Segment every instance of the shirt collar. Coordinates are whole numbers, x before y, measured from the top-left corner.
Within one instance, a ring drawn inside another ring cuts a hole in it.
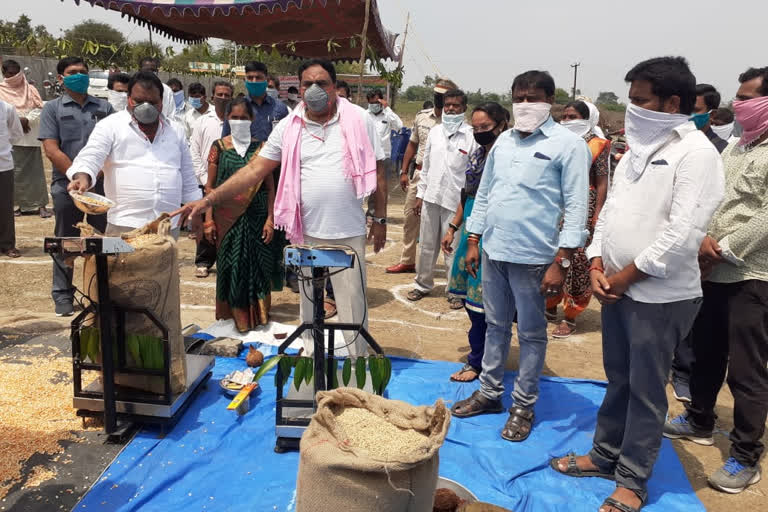
[[[681,138],[683,138],[690,133],[692,133],[698,130],[695,125],[693,121],[689,121],[678,126],[672,130],[677,133]]]
[[[62,103],[66,104],[69,103],[75,103],[79,105],[68,93],[64,92],[62,92]],[[89,95],[86,95],[86,99],[84,105],[83,103],[83,107],[89,103],[89,102],[94,103],[96,103],[95,99]]]
[[[554,120],[551,115],[550,115],[546,121],[536,129],[539,131],[541,131],[544,136],[549,137],[553,134],[554,129],[557,124]]]

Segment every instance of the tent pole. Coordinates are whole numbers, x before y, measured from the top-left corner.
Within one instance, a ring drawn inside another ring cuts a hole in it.
[[[406,24],[404,32],[403,39],[400,50],[400,55],[399,55],[397,68],[401,68],[403,63],[405,46],[407,38],[409,25],[410,15],[408,11],[407,16]],[[395,105],[394,101],[390,101],[389,94],[390,86],[388,81],[387,89],[388,91],[388,96],[387,100],[389,104],[390,102],[393,109]],[[395,96],[398,91],[394,91]]]
[[[362,100],[362,93],[363,77],[365,69],[365,65],[367,45],[367,33],[369,21],[370,9],[371,0],[365,0],[365,15],[362,36],[361,46],[360,69],[357,96],[357,103],[360,104]]]

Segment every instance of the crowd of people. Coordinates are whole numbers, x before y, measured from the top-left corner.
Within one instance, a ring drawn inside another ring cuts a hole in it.
[[[609,387],[598,413],[592,451],[551,459],[551,468],[564,476],[606,478],[617,483],[602,512],[633,512],[646,503],[647,486],[663,436],[711,446],[717,394],[726,378],[735,401],[730,459],[708,479],[713,488],[736,494],[759,480],[768,400],[768,68],[750,68],[738,77],[740,88],[730,109],[713,86],[698,82],[683,57],[654,58],[637,64],[624,77],[630,88],[624,128],[628,151],[622,158],[612,156],[611,141],[600,129],[598,108],[585,98],[568,103],[557,121],[552,115],[556,83],[546,71],[532,70],[517,75],[512,84],[512,112],[494,102],[469,107],[466,94],[450,79],[436,80],[433,103],[417,114],[400,170],[395,171],[389,135],[404,125],[378,90],[368,94],[366,110],[350,101],[349,85],[338,80],[331,61],[310,59],[298,68],[299,87],[279,99],[279,80],[260,61],[245,64],[245,96],[236,98],[232,83],[217,80],[209,94],[200,82],[184,88],[179,80],[159,81],[157,59],[143,58],[135,75],[116,73],[109,78],[109,101],[88,96],[88,66],[81,58],[62,58],[57,69],[65,93],[43,106],[13,60],[2,63],[6,82],[0,86],[0,201],[3,207],[0,249],[9,256],[18,255],[13,242],[13,169],[28,168],[25,179],[43,170],[22,141],[31,117],[40,116],[39,140],[53,167],[52,193],[57,236],[74,236],[81,217],[68,192],[94,190],[117,203],[106,216],[87,219],[98,230],[111,236],[139,227],[170,211],[176,238],[185,223],[197,234],[196,275],[203,279],[216,264],[216,318],[233,320],[241,332],[268,322],[272,295],[286,284],[300,293],[300,317],[312,320],[311,282],[285,272],[280,259],[285,244],[345,247],[364,263],[367,241],[377,253],[386,243],[388,181],[397,171],[405,197],[402,258],[386,272],[416,274],[407,300],[419,301],[435,290],[435,267],[441,252],[447,268],[446,300],[452,309],[465,309],[470,322],[467,363],[449,378],[460,383],[479,380],[480,388],[450,409],[456,418],[503,412],[503,376],[515,322],[521,348],[510,410],[500,436],[511,442],[525,442],[535,427],[535,408],[549,336],[565,339],[577,331],[577,320],[595,296],[601,310],[604,367]],[[326,288],[341,323],[367,324],[365,264],[330,275]],[[72,270],[59,261],[54,266],[52,294],[58,315],[73,314]],[[686,413],[668,420],[666,387],[671,377],[674,397],[685,404]],[[46,203],[31,184],[24,208],[43,213]],[[368,346],[348,333],[350,356],[365,355]]]

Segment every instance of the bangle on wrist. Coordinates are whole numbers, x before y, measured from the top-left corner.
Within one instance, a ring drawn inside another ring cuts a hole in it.
[[[587,270],[590,272],[594,270],[595,271],[597,271],[601,273],[604,273],[604,269],[596,266],[592,266]]]
[[[448,224],[449,228],[452,228],[456,233],[459,229],[459,226],[451,222]]]

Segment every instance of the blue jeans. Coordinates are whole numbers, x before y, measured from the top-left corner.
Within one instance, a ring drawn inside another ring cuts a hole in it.
[[[492,260],[483,251],[482,262],[483,300],[487,326],[485,347],[480,378],[482,395],[489,399],[498,401],[504,393],[503,377],[511,340],[511,329],[516,310],[520,350],[519,369],[512,394],[515,407],[532,408],[539,396],[538,381],[545,360],[547,341],[547,323],[545,315],[545,298],[540,292],[541,281],[549,265],[526,265]]]

